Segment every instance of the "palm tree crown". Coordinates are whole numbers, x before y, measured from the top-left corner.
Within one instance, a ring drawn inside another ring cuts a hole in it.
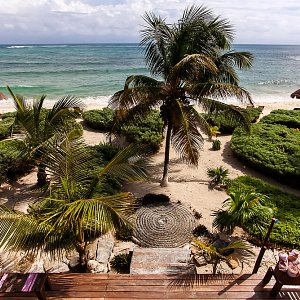
[[[146,63],[152,75],[161,78],[161,80],[142,75],[133,75],[128,77],[125,83],[124,89],[114,94],[110,100],[110,105],[117,110],[117,120],[128,120],[137,115],[145,115],[154,107],[160,107],[161,113],[166,130],[166,138],[164,172],[161,185],[166,185],[168,181],[169,152],[171,143],[178,152],[183,160],[192,165],[198,165],[199,153],[203,143],[202,131],[209,134],[209,126],[192,104],[196,104],[211,114],[222,112],[233,122],[240,124],[248,124],[247,118],[237,107],[223,103],[217,100],[229,97],[236,97],[239,101],[251,102],[251,98],[248,92],[239,86],[239,81],[235,68],[250,68],[253,56],[247,52],[240,52],[230,51],[230,45],[233,38],[233,30],[228,21],[214,16],[212,12],[204,7],[191,6],[185,10],[181,19],[176,24],[168,24],[160,17],[152,13],[146,13],[144,17],[146,25],[142,32],[142,39],[140,43],[144,50]]]
[[[46,96],[44,95],[37,99],[34,99],[32,103],[28,102],[27,99],[19,95],[15,95],[11,89],[7,87],[13,99],[17,111],[15,120],[15,124],[19,126],[25,135],[24,144],[25,155],[32,157],[38,167],[38,183],[37,181],[38,186],[42,186],[46,184],[46,176],[45,167],[43,161],[42,152],[38,151],[50,138],[59,133],[60,129],[67,130],[71,130],[74,126],[76,114],[72,110],[73,107],[82,107],[82,101],[72,96],[66,96],[57,101],[50,110],[43,109],[43,106]],[[73,124],[69,123],[73,120]]]

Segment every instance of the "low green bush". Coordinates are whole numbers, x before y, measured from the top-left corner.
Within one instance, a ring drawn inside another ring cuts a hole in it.
[[[253,167],[292,186],[299,187],[300,173],[300,131],[277,124],[258,123],[252,125],[251,134],[247,134],[238,127],[234,132],[231,141],[231,148],[236,155],[246,163],[252,167]]]
[[[9,117],[2,119],[0,122],[0,140],[6,139],[7,138],[11,135],[12,131],[12,127],[14,123],[14,118],[10,117]]]
[[[272,111],[269,115],[263,117],[260,122],[268,124],[276,124],[283,125],[289,128],[291,128],[300,129],[300,111],[298,110],[288,110],[278,109],[280,110],[276,110]]]
[[[270,237],[271,242],[282,246],[295,247],[300,247],[300,198],[282,191],[275,187],[259,179],[248,176],[242,176],[233,180],[228,192],[231,192],[241,188],[248,190],[254,191],[267,196],[264,205],[271,207],[273,209],[274,215],[279,221],[274,227]],[[255,237],[257,233],[253,232],[248,232]]]
[[[213,140],[212,144],[212,148],[215,152],[216,151],[221,149],[221,141],[217,139],[215,140]]]
[[[1,117],[3,120],[7,118],[15,118],[16,116],[16,112],[9,112],[1,114]]]
[[[217,126],[222,134],[227,133],[231,133],[233,132],[235,128],[239,127],[241,124],[231,120],[226,116],[226,112],[216,115],[203,114],[203,116],[206,120],[210,126]],[[250,108],[242,109],[240,110],[249,117],[249,122],[254,123],[256,122],[259,117],[261,113],[263,108],[260,107],[256,108],[252,107],[254,108]]]
[[[20,177],[24,175],[30,171],[33,167],[33,163],[24,157],[20,156],[20,148],[24,144],[20,141],[16,140],[8,140],[0,142],[0,184],[6,181],[11,181],[9,182],[15,181]]]
[[[144,206],[147,205],[153,204],[164,203],[170,202],[170,197],[164,194],[157,194],[149,193],[145,195],[144,196],[144,197],[139,200],[140,204]]]
[[[121,132],[126,138],[128,142],[133,143],[143,144],[148,146],[153,153],[157,152],[160,148],[163,138],[162,132],[163,130],[163,122],[160,116],[159,111],[153,110],[146,117],[142,119],[137,119],[129,124],[124,124],[121,128]]]
[[[122,135],[126,138],[129,143],[135,143],[147,145],[149,147],[150,151],[154,153],[158,151],[162,142],[163,138],[162,132],[163,128],[163,122],[160,116],[159,111],[153,110],[146,117],[142,118],[136,118],[130,122],[125,124],[125,123],[117,127],[114,132]],[[101,110],[93,110],[87,111],[83,113],[83,117],[85,124],[94,129],[105,131],[111,131],[113,123],[114,115],[114,111],[109,108],[105,108]]]
[[[121,253],[117,255],[113,257],[113,258],[110,262],[111,267],[116,271],[119,273],[128,274],[129,274],[130,270],[130,265],[132,257],[132,253],[126,254],[128,253]]]
[[[209,233],[207,227],[205,225],[201,224],[199,225],[193,230],[193,234],[195,237],[204,236],[208,234]]]
[[[133,233],[133,229],[132,228],[122,227],[122,229],[118,229],[115,234],[117,239],[119,240],[126,241],[130,241],[132,238]]]
[[[93,110],[85,111],[82,115],[84,122],[91,128],[98,130],[106,131],[110,131],[113,123],[114,113],[113,109],[108,108],[104,108],[100,110]]]

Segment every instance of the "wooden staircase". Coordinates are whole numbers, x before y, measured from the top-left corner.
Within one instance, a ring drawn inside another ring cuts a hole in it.
[[[89,300],[93,299],[104,300],[155,299],[260,299],[273,299],[270,295],[270,291],[275,281],[272,281],[264,286],[262,282],[263,275],[249,275],[245,274],[241,275],[182,275],[178,276],[151,274],[74,274],[49,274],[49,278],[51,286],[51,290],[46,292],[47,299],[52,300],[56,299],[61,300],[67,299],[80,300],[84,299]],[[283,287],[276,299],[300,299],[300,288],[287,287]],[[5,297],[6,299],[25,299],[22,297]]]

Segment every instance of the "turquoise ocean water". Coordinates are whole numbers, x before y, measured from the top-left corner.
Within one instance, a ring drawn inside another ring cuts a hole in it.
[[[86,103],[95,102],[105,105],[110,95],[121,89],[127,76],[134,74],[148,74],[143,58],[143,54],[138,44],[83,44],[81,45],[0,45],[0,91],[8,94],[5,88],[7,83],[15,92],[30,98],[43,94],[47,94],[47,99],[53,100],[65,95],[73,95],[83,99]],[[254,55],[255,59],[252,69],[240,73],[240,85],[248,89],[256,103],[284,101],[292,99],[288,96],[295,90],[300,88],[300,46],[250,45],[234,45],[233,49],[240,51],[249,51]]]

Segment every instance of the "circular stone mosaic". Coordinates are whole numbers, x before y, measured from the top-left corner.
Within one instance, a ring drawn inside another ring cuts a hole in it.
[[[163,203],[158,205],[149,205],[139,208],[137,212],[136,226],[133,235],[137,241],[142,247],[165,248],[181,247],[191,240],[192,232],[196,225],[195,217],[189,209],[181,204],[169,203]]]

